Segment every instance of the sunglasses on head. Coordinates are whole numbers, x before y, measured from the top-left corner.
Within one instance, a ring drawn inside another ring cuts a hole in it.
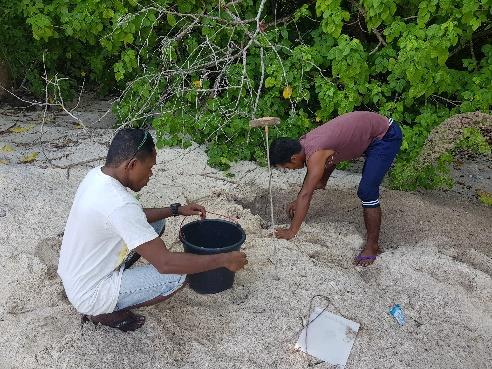
[[[131,158],[130,160],[132,160],[142,148],[146,141],[147,139],[148,133],[147,129],[146,131],[145,129],[143,138],[141,142],[138,146],[135,152]]]

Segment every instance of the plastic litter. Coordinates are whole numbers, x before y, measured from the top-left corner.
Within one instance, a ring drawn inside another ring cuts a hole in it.
[[[404,313],[399,304],[395,304],[390,308],[389,313],[389,314],[393,316],[400,326],[402,326],[406,323]]]

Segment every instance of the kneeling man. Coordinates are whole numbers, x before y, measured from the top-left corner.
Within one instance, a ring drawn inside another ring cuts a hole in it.
[[[82,315],[82,322],[91,321],[126,331],[133,331],[144,325],[145,317],[131,313],[131,309],[154,304],[165,300],[184,286],[186,275],[224,267],[237,272],[247,263],[246,255],[239,251],[213,255],[197,255],[169,251],[160,237],[164,231],[165,217],[198,214],[204,219],[206,212],[202,206],[194,204],[183,206],[177,203],[165,208],[144,209],[127,188],[137,192],[146,186],[152,174],[152,168],[156,162],[156,151],[152,137],[147,131],[139,129],[120,129],[112,140],[104,166],[91,169],[79,186],[67,222],[62,243],[58,268],[68,299]],[[144,257],[150,264],[130,267],[140,256]]]

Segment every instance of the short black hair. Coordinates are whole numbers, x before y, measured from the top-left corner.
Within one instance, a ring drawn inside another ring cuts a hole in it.
[[[121,163],[134,157],[141,160],[152,154],[155,146],[153,139],[150,133],[143,129],[125,128],[119,130],[114,137],[110,145],[106,159],[105,166],[112,167],[116,167],[121,164]]]
[[[292,155],[300,153],[302,151],[302,147],[298,140],[283,137],[273,140],[270,146],[269,152],[270,160],[270,165],[275,166],[281,164],[290,163]]]

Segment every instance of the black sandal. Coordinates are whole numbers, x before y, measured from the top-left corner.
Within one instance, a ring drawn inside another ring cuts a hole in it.
[[[107,323],[99,322],[92,320],[90,316],[86,315],[81,315],[81,327],[88,322],[92,322],[96,326],[99,324],[103,325],[120,330],[124,332],[134,331],[138,329],[144,325],[145,321],[145,317],[141,315],[135,314],[129,310],[126,317],[120,320],[109,322]]]

